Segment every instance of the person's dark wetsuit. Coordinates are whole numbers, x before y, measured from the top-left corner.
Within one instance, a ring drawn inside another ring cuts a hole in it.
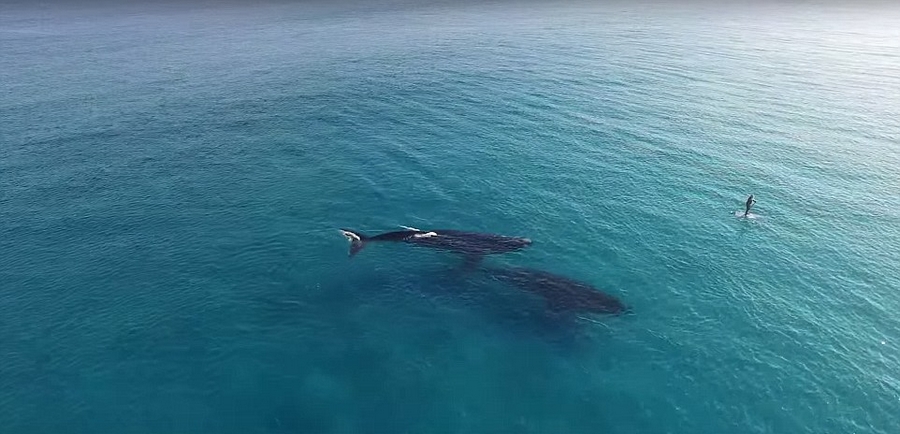
[[[745,206],[745,212],[744,216],[746,217],[749,213],[750,210],[752,206],[756,202],[753,195],[751,194],[746,201]]]

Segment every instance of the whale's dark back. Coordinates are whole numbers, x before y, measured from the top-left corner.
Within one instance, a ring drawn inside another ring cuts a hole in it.
[[[342,228],[340,232],[351,242],[349,256],[354,256],[368,244],[374,242],[403,242],[415,245],[452,251],[468,255],[471,262],[476,264],[483,255],[511,252],[522,249],[532,244],[531,240],[526,238],[453,230],[435,230],[427,231],[412,229],[382,233],[374,236],[368,236],[351,229]]]
[[[532,244],[529,238],[513,237],[494,234],[439,229],[408,237],[405,241],[412,244],[428,247],[454,251],[474,255],[483,255],[505,253],[520,250]]]

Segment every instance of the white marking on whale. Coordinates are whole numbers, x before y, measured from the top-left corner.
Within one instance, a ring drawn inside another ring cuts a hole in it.
[[[361,241],[361,238],[356,234],[352,232],[351,232],[343,230],[339,231],[348,239],[348,241],[352,242],[356,241],[357,242]]]

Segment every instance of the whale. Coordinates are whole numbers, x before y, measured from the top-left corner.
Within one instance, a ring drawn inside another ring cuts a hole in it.
[[[353,257],[369,244],[373,242],[400,242],[412,245],[466,254],[468,263],[477,263],[484,255],[505,253],[521,250],[533,243],[528,238],[446,229],[422,230],[414,228],[410,228],[400,231],[387,232],[372,236],[365,235],[358,231],[343,228],[339,231],[350,241],[349,256]]]
[[[630,308],[617,298],[601,291],[587,283],[578,281],[567,277],[541,270],[523,267],[482,267],[482,271],[495,280],[505,283],[541,297],[545,300],[547,308],[553,313],[581,313],[620,314],[629,312]]]

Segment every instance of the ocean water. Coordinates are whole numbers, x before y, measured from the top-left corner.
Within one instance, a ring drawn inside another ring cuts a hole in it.
[[[0,433],[897,433],[900,418],[900,7],[884,4],[554,4],[497,2],[483,5],[364,4],[12,5],[0,7]],[[350,260],[341,226],[375,234],[402,226],[461,229],[530,237],[535,243],[523,251],[486,258],[488,266],[529,266],[586,282],[632,306],[632,314],[556,320],[527,294],[460,270],[456,254],[391,244],[372,245]],[[757,197],[754,220],[734,217],[750,192]]]

